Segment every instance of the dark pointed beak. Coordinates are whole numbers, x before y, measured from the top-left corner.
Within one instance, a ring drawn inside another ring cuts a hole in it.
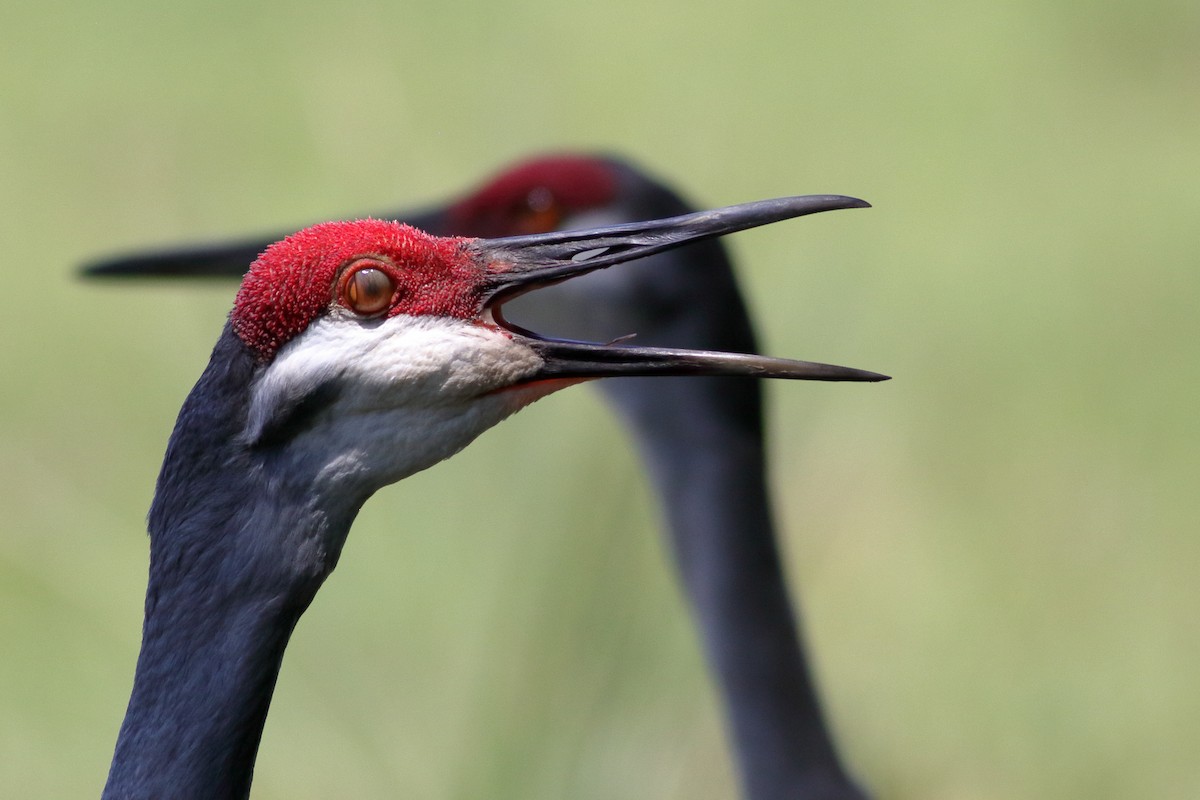
[[[523,340],[543,357],[546,366],[532,379],[585,378],[644,375],[707,375],[763,377],[833,381],[883,381],[889,376],[853,368],[745,354],[581,342],[545,338],[507,322],[500,313],[503,303],[521,294],[599,269],[698,241],[786,219],[830,210],[870,207],[865,201],[844,196],[822,195],[765,200],[669,218],[589,230],[569,230],[526,236],[475,240],[467,245],[490,273],[483,294],[484,307],[495,322]]]

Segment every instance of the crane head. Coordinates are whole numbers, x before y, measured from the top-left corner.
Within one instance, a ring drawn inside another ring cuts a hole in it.
[[[542,233],[564,227],[582,227],[569,223],[583,214],[607,208],[624,201],[620,163],[613,160],[582,155],[562,154],[543,156],[525,161],[506,169],[463,198],[430,215],[430,220],[436,227],[472,236],[489,237]]]
[[[296,233],[267,248],[246,274],[229,321],[233,332],[260,362],[252,392],[246,437],[253,445],[296,436],[323,450],[338,445],[320,460],[339,477],[346,471],[370,476],[371,489],[407,476],[457,452],[483,430],[536,399],[572,383],[599,377],[630,375],[729,375],[836,381],[879,381],[886,376],[856,369],[743,354],[630,346],[620,342],[594,343],[544,337],[505,321],[502,305],[515,297],[571,278],[696,241],[784,219],[827,210],[865,206],[864,201],[838,196],[807,196],[764,201],[648,222],[493,239],[436,237],[399,223],[371,220],[323,223]]]

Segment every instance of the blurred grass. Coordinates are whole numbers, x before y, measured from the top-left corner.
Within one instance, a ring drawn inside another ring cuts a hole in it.
[[[1200,9],[1188,3],[926,3],[893,8],[841,3],[567,4],[212,4],[202,7],[8,3],[0,11],[0,268],[11,293],[2,320],[0,607],[0,795],[30,797],[96,796],[102,784],[136,656],[146,559],[143,518],[168,431],[217,334],[233,289],[84,286],[72,274],[79,261],[123,248],[258,230],[441,198],[510,160],[544,149],[603,148],[629,155],[707,205],[803,191],[860,194],[877,208],[784,224],[732,239],[771,351],[882,370],[897,377],[887,386],[772,386],[775,476],[792,568],[832,720],[852,766],[881,798],[1185,798],[1200,795],[1200,631],[1197,375],[1197,213],[1200,209]],[[338,570],[298,629],[280,680],[257,771],[255,797],[729,797],[733,778],[703,665],[657,538],[654,503],[614,423],[592,394],[576,390],[539,403],[446,464],[379,494],[361,514]]]

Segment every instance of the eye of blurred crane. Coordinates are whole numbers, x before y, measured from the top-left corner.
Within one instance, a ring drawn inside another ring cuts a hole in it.
[[[557,229],[562,222],[563,210],[552,192],[547,187],[536,187],[527,194],[522,205],[516,211],[514,229],[518,235],[544,233]]]
[[[377,315],[389,307],[397,288],[391,276],[381,268],[380,262],[370,259],[360,259],[349,267],[341,282],[340,294],[342,303],[356,313],[363,316]]]

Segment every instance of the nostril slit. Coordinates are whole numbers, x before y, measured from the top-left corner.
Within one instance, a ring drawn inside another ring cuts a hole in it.
[[[572,262],[578,263],[592,259],[607,252],[610,248],[606,246],[587,250],[574,254],[571,258]]]

